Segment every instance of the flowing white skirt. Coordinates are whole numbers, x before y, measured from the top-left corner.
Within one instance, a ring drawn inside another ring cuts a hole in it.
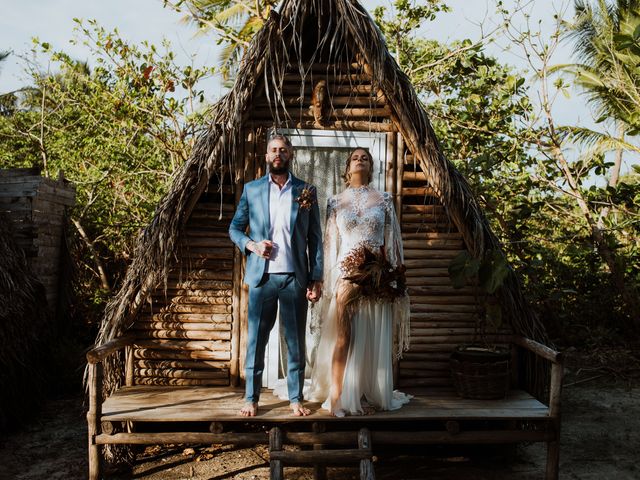
[[[408,403],[412,396],[393,390],[393,303],[381,303],[361,298],[352,320],[350,343],[343,381],[342,392],[337,407],[342,411],[337,414],[359,415],[364,413],[364,408],[369,406],[379,410],[395,410]],[[322,329],[311,378],[311,384],[305,387],[304,398],[311,401],[323,402],[323,408],[330,410],[331,362],[338,332],[337,325],[335,299],[331,299],[328,309],[324,309]],[[276,395],[286,398],[286,387],[273,390]]]

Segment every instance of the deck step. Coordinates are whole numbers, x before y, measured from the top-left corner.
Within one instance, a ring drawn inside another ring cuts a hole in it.
[[[283,451],[283,443],[285,436],[281,428],[276,426],[269,431],[270,476],[271,480],[284,480],[284,465],[313,466],[315,470],[315,478],[326,478],[325,465],[358,463],[360,468],[360,480],[375,480],[375,473],[373,467],[371,443],[371,434],[367,428],[361,428],[357,435],[358,448],[328,449],[317,448],[313,450],[289,451]]]

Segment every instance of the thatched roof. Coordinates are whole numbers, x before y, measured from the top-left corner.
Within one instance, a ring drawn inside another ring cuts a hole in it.
[[[20,419],[30,413],[30,409],[41,403],[43,393],[47,384],[45,371],[50,359],[48,355],[51,330],[44,287],[30,270],[24,251],[16,244],[9,219],[0,213],[0,346],[0,386],[0,431],[17,425]]]
[[[140,237],[133,260],[121,288],[106,309],[97,342],[101,344],[121,334],[127,327],[150,289],[166,280],[170,267],[176,258],[180,235],[194,205],[209,183],[211,176],[231,171],[242,159],[236,157],[245,115],[249,111],[255,90],[260,87],[271,104],[275,124],[279,125],[288,115],[281,89],[286,69],[296,68],[304,78],[309,72],[308,65],[317,60],[315,51],[325,55],[324,63],[339,62],[359,56],[369,66],[374,86],[382,90],[392,111],[392,115],[409,148],[431,181],[432,186],[462,235],[471,254],[478,257],[488,250],[499,248],[499,243],[478,205],[467,182],[442,153],[427,114],[408,78],[400,69],[388,51],[383,36],[366,10],[355,0],[285,0],[279,14],[274,12],[252,42],[243,58],[236,81],[231,91],[213,107],[211,126],[198,140],[191,156],[175,179],[170,190],[159,205],[151,223]],[[545,341],[543,329],[527,307],[516,278],[512,272],[501,291],[503,307],[512,321],[514,331]],[[120,364],[113,363],[105,367],[105,384],[108,390],[120,384],[122,371]]]

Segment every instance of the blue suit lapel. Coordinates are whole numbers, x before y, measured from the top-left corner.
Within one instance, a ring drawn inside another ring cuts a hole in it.
[[[263,209],[263,214],[265,229],[265,238],[269,238],[270,226],[270,183],[267,175],[263,177],[263,182],[260,189],[260,197],[259,201]]]
[[[290,232],[293,238],[294,229],[296,224],[297,217],[299,210],[299,203],[295,200],[300,196],[301,185],[304,183],[292,175],[291,181],[292,183],[291,192],[292,202],[291,209]]]

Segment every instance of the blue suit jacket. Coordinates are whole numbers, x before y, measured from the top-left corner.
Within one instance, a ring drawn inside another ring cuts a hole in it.
[[[315,187],[291,175],[292,191],[291,224],[291,245],[295,277],[301,288],[306,288],[310,281],[322,280],[323,266],[323,254],[320,216]],[[246,249],[247,243],[252,240],[256,242],[270,239],[269,183],[268,174],[263,177],[246,184],[229,228],[230,238],[247,257],[244,282],[253,287],[259,284],[265,272],[266,260]],[[315,199],[310,208],[301,208],[296,200],[305,187],[310,188]],[[248,225],[250,234],[245,233]]]

